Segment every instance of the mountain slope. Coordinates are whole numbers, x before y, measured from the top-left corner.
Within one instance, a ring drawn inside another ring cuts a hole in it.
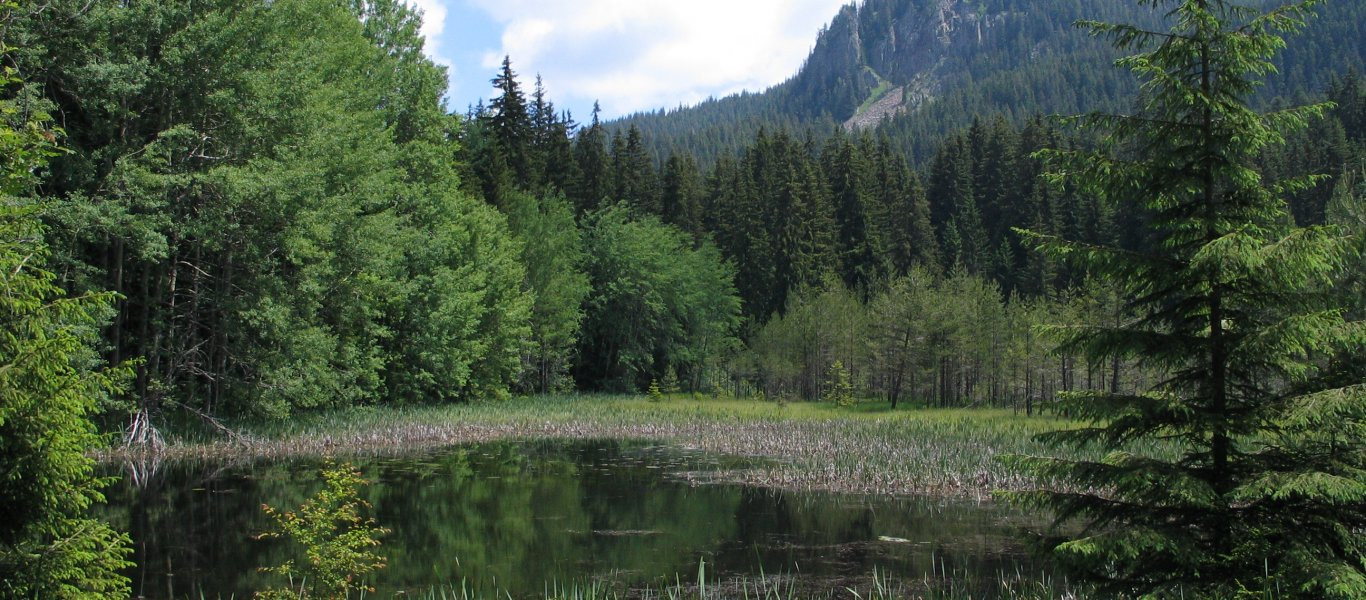
[[[736,150],[760,128],[780,128],[822,135],[837,126],[864,129],[881,126],[915,162],[923,162],[945,133],[969,124],[975,115],[1004,114],[1017,124],[1032,115],[1118,109],[1135,91],[1130,76],[1112,64],[1117,55],[1104,40],[1093,39],[1071,25],[1081,18],[1161,26],[1150,10],[1126,3],[1092,0],[869,0],[844,7],[819,35],[804,65],[794,77],[765,91],[710,100],[693,107],[633,115],[609,124],[614,128],[639,127],[659,160],[676,150],[690,153],[707,163],[720,154]],[[1267,99],[1322,91],[1329,77],[1365,63],[1366,9],[1358,2],[1330,2],[1302,36],[1293,38],[1281,61],[1283,73],[1269,81]]]

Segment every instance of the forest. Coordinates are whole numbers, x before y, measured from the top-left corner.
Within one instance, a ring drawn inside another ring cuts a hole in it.
[[[567,389],[637,391],[669,378],[689,392],[728,388],[817,400],[837,359],[862,395],[930,399],[941,404],[1014,404],[1062,390],[1143,379],[1126,364],[1084,364],[1037,339],[1040,325],[1122,318],[1120,300],[1081,269],[1035,251],[1016,229],[1138,250],[1145,243],[1140,210],[1090,201],[1083,190],[1045,178],[1041,149],[1092,144],[1039,114],[1016,126],[1003,114],[978,117],[946,138],[921,169],[902,148],[895,125],[865,131],[759,129],[738,152],[709,160],[680,151],[656,160],[642,131],[592,120],[582,127],[557,109],[539,80],[528,90],[507,59],[492,80],[500,95],[462,116],[442,110],[443,72],[423,56],[418,15],[397,2],[322,8],[300,5],[186,5],[170,2],[117,6],[60,5],[10,13],[10,55],[24,81],[14,97],[47,114],[62,139],[35,186],[56,278],[70,294],[113,292],[117,296],[97,345],[106,363],[134,365],[130,392],[108,401],[147,416],[287,415],[298,409],[357,404],[445,402]],[[1328,178],[1287,198],[1296,225],[1353,225],[1350,203],[1361,183],[1366,81],[1351,69],[1332,75],[1319,96],[1336,104],[1325,117],[1257,158],[1268,178],[1320,173]],[[901,349],[865,325],[900,312],[935,324],[905,322]],[[917,302],[955,313],[928,318]],[[834,309],[847,319],[839,325],[816,315]]]
[[[710,99],[694,106],[682,106],[631,115],[608,124],[613,131],[640,128],[649,152],[660,162],[675,151],[689,154],[708,167],[724,153],[739,153],[760,129],[786,130],[803,137],[809,130],[821,138],[837,126],[875,128],[916,167],[924,168],[945,141],[979,118],[1001,118],[1018,128],[1040,115],[1064,115],[1125,109],[1138,90],[1135,80],[1111,64],[1125,52],[1076,29],[1075,22],[1085,19],[1153,25],[1160,19],[1146,7],[1133,3],[1054,1],[1044,10],[1029,0],[985,0],[966,2],[909,2],[902,0],[867,0],[844,7],[818,36],[806,62],[794,76],[766,90]],[[1359,2],[1321,2],[1307,31],[1271,60],[1277,68],[1249,100],[1267,108],[1287,100],[1302,103],[1321,96],[1333,77],[1366,66],[1366,13]],[[877,112],[868,109],[890,94],[901,93],[900,110]],[[1248,4],[1263,8],[1277,3],[1259,0]]]
[[[1026,89],[1051,77],[1073,49],[1099,64],[1116,55],[1093,40],[1070,42],[1033,68],[1009,69],[994,58],[1014,45],[956,57],[964,81],[938,84],[968,91],[865,128],[843,124],[879,85],[804,71],[777,92],[706,102],[698,111],[579,122],[557,108],[539,78],[530,83],[506,59],[490,78],[499,95],[461,115],[443,104],[447,76],[424,54],[420,14],[400,0],[57,1],[3,6],[3,356],[27,371],[0,370],[7,412],[0,413],[4,457],[30,453],[56,466],[52,475],[3,490],[5,506],[37,507],[68,493],[76,500],[49,516],[15,520],[56,532],[100,499],[82,452],[110,432],[146,449],[163,446],[179,427],[229,431],[233,420],[283,421],[333,408],[501,402],[518,396],[572,392],[752,397],[849,405],[875,400],[897,406],[1043,410],[1089,420],[1113,418],[1072,403],[1099,393],[1133,399],[1143,436],[1183,423],[1151,388],[1187,385],[1181,359],[1154,358],[1158,336],[1132,343],[1106,335],[1143,324],[1170,335],[1225,321],[1185,308],[1180,280],[1144,287],[1124,283],[1154,268],[1106,258],[1105,247],[1127,258],[1185,251],[1195,209],[1174,208],[1130,192],[1147,184],[1162,195],[1165,164],[1124,172],[1067,161],[1126,155],[1166,137],[1119,140],[1043,113],[1123,107],[1120,99],[1136,94],[1122,70],[1107,72],[1083,97],[993,109],[992,89]],[[1181,257],[1251,272],[1281,260],[1310,274],[1273,272],[1264,287],[1306,290],[1327,308],[1301,306],[1259,286],[1238,301],[1269,298],[1303,309],[1305,318],[1270,326],[1263,342],[1274,357],[1236,373],[1274,374],[1277,386],[1321,369],[1333,382],[1360,383],[1362,358],[1312,336],[1332,320],[1366,319],[1366,274],[1359,259],[1337,260],[1311,254],[1322,232],[1336,232],[1355,252],[1366,250],[1366,75],[1314,53],[1322,40],[1288,55],[1299,85],[1232,91],[1262,107],[1312,105],[1304,117],[1288,108],[1285,135],[1253,129],[1246,147],[1220,154],[1244,159],[1207,187],[1243,202],[1263,201],[1249,180],[1269,183],[1276,199],[1227,208],[1253,224]],[[1252,409],[1188,435],[1222,465],[1245,458],[1217,441],[1263,416]],[[864,32],[890,27],[891,2],[873,0],[844,10],[816,45],[818,50],[855,20]],[[105,554],[122,569],[119,535],[100,522],[74,555]],[[1003,40],[1052,36],[1049,23],[1005,20]],[[1239,263],[1256,243],[1288,234],[1283,254]],[[54,426],[73,432],[63,448],[44,448],[33,431]],[[1082,481],[1125,488],[1127,474],[1068,473]],[[716,119],[725,136],[704,138],[670,132],[707,130],[686,119]],[[86,573],[85,589],[117,586],[113,572]],[[1041,496],[1068,515],[1095,508]],[[30,583],[36,591],[63,576],[55,567]],[[1322,357],[1322,369],[1294,367],[1292,357]],[[1266,308],[1238,311],[1260,327]]]

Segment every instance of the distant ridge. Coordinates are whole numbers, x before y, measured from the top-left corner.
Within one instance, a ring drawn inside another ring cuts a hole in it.
[[[1111,63],[1119,55],[1102,40],[1093,39],[1072,25],[1081,19],[1148,23],[1159,27],[1149,9],[1126,3],[1090,0],[867,0],[843,7],[819,34],[805,63],[792,78],[765,91],[711,99],[691,107],[634,114],[607,124],[612,131],[638,126],[657,161],[674,152],[689,152],[705,164],[742,147],[759,128],[783,129],[820,137],[839,127],[852,130],[879,130],[916,163],[924,162],[945,133],[968,125],[975,116],[1002,114],[1016,124],[1034,115],[1119,109],[1134,92],[1132,79]],[[1264,93],[1265,99],[1319,94],[1332,76],[1366,64],[1366,2],[1327,2],[1305,33],[1281,56],[1281,76],[1272,78]]]

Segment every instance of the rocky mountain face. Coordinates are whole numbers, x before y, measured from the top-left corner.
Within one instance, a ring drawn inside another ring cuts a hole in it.
[[[823,111],[843,121],[848,128],[874,125],[882,118],[916,106],[935,96],[939,86],[935,71],[946,63],[946,57],[955,46],[981,43],[984,27],[1001,20],[973,11],[964,11],[963,0],[938,0],[928,3],[875,1],[860,6],[846,5],[821,34],[809,58],[797,76],[787,83],[788,102],[794,108],[810,112]]]
[[[825,113],[854,129],[875,125],[885,118],[907,112],[996,73],[1006,73],[1045,67],[1048,59],[1066,55],[1100,68],[1115,55],[1105,44],[1074,31],[1069,24],[1082,18],[1142,17],[1103,7],[1099,2],[1046,2],[1009,0],[867,0],[861,4],[845,6],[821,34],[800,73],[774,91],[783,96],[787,109],[809,116]]]
[[[759,127],[820,129],[838,123],[849,129],[864,129],[891,123],[902,133],[930,139],[971,122],[973,117],[1002,114],[1016,123],[1033,115],[1121,109],[1137,92],[1131,75],[1112,65],[1119,52],[1073,25],[1083,19],[1132,23],[1165,29],[1155,11],[1136,3],[1107,0],[865,0],[843,7],[819,35],[807,60],[794,77],[766,91],[709,101],[695,107],[635,115],[612,124],[621,127],[637,124],[661,158],[670,148],[685,149],[705,159],[712,149],[729,150],[729,141]],[[1330,77],[1366,63],[1366,2],[1326,2],[1306,32],[1293,38],[1281,61],[1282,75],[1270,81],[1265,94],[1270,98],[1321,93]],[[1269,5],[1276,0],[1248,0]],[[910,124],[906,120],[931,121]]]

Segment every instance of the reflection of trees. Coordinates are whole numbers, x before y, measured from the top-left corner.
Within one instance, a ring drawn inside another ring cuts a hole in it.
[[[526,461],[515,444],[499,443],[459,450],[436,459],[442,468],[431,474],[415,477],[396,471],[386,471],[382,485],[373,486],[371,502],[377,507],[380,522],[394,531],[385,542],[391,566],[382,579],[395,582],[446,583],[468,580],[475,585],[496,580],[500,586],[510,587],[519,580],[547,573],[546,556],[569,555],[575,542],[559,531],[568,523],[584,523],[583,516],[566,512],[562,507],[575,505],[571,493],[576,466],[567,460]],[[547,578],[534,579],[536,591]],[[548,513],[554,513],[559,519],[541,518]]]
[[[548,582],[578,582],[600,574],[629,585],[658,583],[660,578],[695,573],[699,556],[706,556],[709,573],[718,578],[757,573],[792,573],[797,564],[803,574],[840,577],[866,576],[876,564],[904,579],[917,579],[932,571],[931,556],[953,569],[974,566],[988,572],[1011,569],[1015,557],[998,553],[1010,531],[1000,524],[1002,509],[924,501],[898,501],[823,494],[805,494],[716,485],[691,487],[670,478],[666,457],[631,442],[503,442],[455,448],[428,456],[357,463],[371,484],[365,492],[380,524],[392,531],[382,539],[389,566],[376,574],[381,597],[390,595],[401,584],[411,590],[465,581],[488,592],[495,585],[516,595],[540,595]],[[216,468],[166,464],[141,490],[125,484],[109,493],[115,523],[127,523],[137,544],[135,589],[153,598],[199,596],[201,581],[205,597],[245,597],[266,583],[255,567],[285,560],[288,547],[249,539],[268,525],[259,505],[296,506],[318,489],[315,463],[238,465],[218,474]],[[877,542],[878,535],[905,538],[910,544]]]
[[[439,473],[418,479],[386,472],[383,485],[371,487],[382,494],[369,500],[378,508],[380,522],[394,530],[387,541],[391,566],[384,580],[410,582],[469,582],[476,587],[501,587],[515,594],[540,594],[547,582],[579,581],[597,573],[615,573],[638,582],[694,569],[697,553],[709,551],[732,535],[733,524],[723,517],[732,510],[739,494],[728,488],[693,489],[664,479],[660,470],[618,460],[623,448],[616,442],[559,445],[551,452],[544,445],[488,444],[446,455]],[[677,488],[661,494],[659,487]],[[518,460],[532,455],[536,460]]]
[[[599,469],[588,472],[580,479],[581,498],[595,535],[591,539],[592,557],[600,570],[615,569],[633,574],[646,581],[681,573],[695,572],[699,553],[712,553],[725,541],[734,537],[735,523],[726,516],[732,514],[739,500],[739,493],[733,488],[716,486],[692,487],[664,478],[659,459],[647,457],[637,457],[617,468]],[[611,461],[611,454],[622,455],[624,450],[613,441],[600,450],[602,461]],[[651,532],[647,534],[614,535],[618,532]]]
[[[761,565],[766,573],[791,573],[798,568],[806,575],[842,577],[866,577],[875,565],[903,579],[918,579],[946,566],[949,570],[968,569],[984,573],[1013,572],[1023,559],[1019,548],[1010,543],[1011,529],[1001,520],[1016,513],[997,506],[950,502],[939,499],[883,499],[834,494],[778,492],[745,487],[734,514],[738,532],[717,556],[717,564],[744,573],[754,573]],[[881,536],[906,542],[879,540]]]
[[[838,504],[838,497],[822,496],[813,501],[797,494],[744,487],[734,515],[739,532],[717,557],[717,564],[731,566],[742,573],[756,572],[761,566],[766,573],[792,573],[799,568],[802,572],[815,574],[862,575],[869,568],[866,544],[856,543],[875,539],[870,511],[866,509],[851,510]]]
[[[188,597],[247,596],[265,583],[254,567],[284,560],[286,549],[279,544],[252,541],[251,536],[268,524],[259,507],[263,501],[295,506],[316,489],[315,477],[302,475],[311,465],[259,465],[222,472],[218,466],[165,464],[139,487],[126,480],[107,492],[112,507],[106,517],[115,523],[126,523],[134,542],[134,571],[130,574],[135,592],[151,597]]]

